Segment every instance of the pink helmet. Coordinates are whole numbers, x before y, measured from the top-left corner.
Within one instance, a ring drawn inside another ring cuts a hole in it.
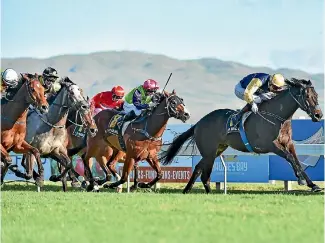
[[[156,81],[152,79],[148,79],[144,82],[143,87],[144,89],[150,91],[155,91],[159,89],[159,87],[157,81]]]

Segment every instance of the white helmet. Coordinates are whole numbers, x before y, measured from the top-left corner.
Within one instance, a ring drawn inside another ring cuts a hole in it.
[[[18,75],[15,70],[9,68],[5,70],[2,74],[2,81],[8,86],[12,87],[16,87],[18,83],[19,77],[18,79]]]

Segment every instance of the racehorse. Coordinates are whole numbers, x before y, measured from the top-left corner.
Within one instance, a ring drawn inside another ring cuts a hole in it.
[[[1,185],[3,182],[4,178],[9,166],[12,164],[12,160],[9,154],[10,150],[16,153],[29,153],[34,155],[38,164],[41,164],[40,154],[38,150],[25,141],[26,129],[26,119],[29,105],[34,105],[41,113],[46,114],[48,111],[48,103],[44,94],[44,88],[38,80],[38,75],[26,74],[22,74],[23,80],[16,88],[12,99],[8,99],[7,95],[1,100],[1,159],[3,166],[1,166]]]
[[[45,116],[41,115],[34,111],[28,118],[28,127],[26,139],[29,142],[40,150],[42,157],[49,157],[60,163],[61,167],[61,174],[58,176],[52,175],[50,178],[51,181],[57,181],[62,180],[63,186],[63,191],[66,191],[67,186],[66,183],[66,174],[72,167],[71,161],[68,156],[66,147],[68,142],[67,134],[65,125],[67,121],[68,112],[72,109],[76,110],[80,113],[83,126],[87,128],[90,135],[93,136],[97,133],[97,128],[91,114],[89,104],[83,96],[79,87],[68,78],[65,78],[61,83],[62,87],[60,91],[52,98],[53,102],[51,102],[49,113]],[[39,173],[40,181],[44,182],[44,175],[42,169]],[[27,176],[31,176],[33,171],[32,169],[27,172]],[[24,157],[22,163],[24,166]],[[41,182],[39,186],[43,186]]]
[[[132,189],[143,188],[149,188],[162,178],[162,172],[158,158],[158,154],[162,145],[162,135],[166,127],[169,118],[173,117],[185,122],[190,118],[190,114],[185,105],[182,98],[176,95],[176,92],[169,93],[165,91],[158,96],[156,108],[149,112],[148,116],[143,115],[130,122],[123,123],[123,115],[114,110],[104,110],[98,113],[94,118],[98,128],[98,132],[95,137],[87,137],[87,146],[85,155],[83,159],[88,176],[90,179],[90,184],[87,188],[88,191],[93,190],[95,183],[89,165],[91,157],[95,157],[98,163],[105,167],[107,163],[107,148],[111,147],[119,151],[125,152],[126,156],[123,168],[123,172],[119,181],[112,183],[107,186],[112,189],[117,187],[125,183],[132,167],[140,161],[146,160],[157,173],[156,177],[150,183],[140,183],[136,180]]]
[[[99,159],[99,163],[105,175],[105,179],[98,181],[99,186],[109,181],[110,177],[107,170],[109,170],[116,180],[121,179],[115,168],[117,162],[124,163],[125,157],[125,153],[122,151],[118,151],[118,150],[107,145],[104,152],[103,151],[102,156],[105,156],[107,162],[105,165],[105,160]],[[82,127],[78,124],[71,124],[71,125],[67,127],[67,130],[69,141],[67,148],[68,150],[68,154],[70,158],[78,153],[82,158],[85,156],[87,143],[87,134],[85,134]],[[86,185],[85,181],[81,184],[84,189]],[[70,179],[75,183],[77,183],[77,180],[73,178]],[[122,191],[122,184],[118,189],[118,191]],[[89,167],[93,166],[90,163]],[[83,174],[86,175],[87,172]]]
[[[291,120],[294,113],[299,108],[306,112],[311,118],[313,122],[319,122],[323,115],[318,103],[318,96],[310,80],[297,79],[286,80],[286,89],[278,94],[275,98],[264,102],[260,105],[258,114],[249,113],[245,113],[241,122],[239,131],[228,132],[227,128],[236,112],[229,109],[221,109],[215,110],[206,115],[187,131],[178,136],[168,148],[160,157],[164,165],[170,164],[184,143],[191,138],[189,145],[196,143],[197,147],[201,154],[202,158],[196,166],[190,179],[182,193],[188,193],[198,177],[201,173],[201,180],[207,193],[211,191],[209,179],[215,159],[223,153],[229,146],[239,151],[246,152],[253,152],[258,154],[273,153],[285,159],[291,164],[300,185],[304,185],[307,181],[307,186],[316,192],[321,190],[318,186],[313,183],[302,168],[295,151],[295,147],[292,140],[292,135]]]

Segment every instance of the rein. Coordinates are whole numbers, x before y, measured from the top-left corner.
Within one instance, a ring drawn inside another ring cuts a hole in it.
[[[32,103],[26,102],[25,100],[24,104],[31,104],[36,106],[37,102],[34,98],[31,92],[29,85],[31,83],[28,79],[27,82],[23,84],[26,85],[27,92],[30,99],[31,99]],[[13,122],[15,124],[21,125],[26,123],[26,121],[16,121],[12,119],[9,117],[5,116],[1,116],[1,119]],[[8,93],[5,93],[7,94],[4,97],[8,102],[19,103],[22,101],[16,101],[13,99],[11,100],[7,98]],[[27,107],[25,111],[28,109]],[[16,95],[15,93],[15,95],[14,98]]]
[[[148,120],[147,119],[145,125],[144,129],[133,128],[131,123],[131,126],[134,132],[138,132],[142,134],[149,139],[154,141],[158,141],[162,140],[162,136],[156,137],[151,136],[148,132],[147,129]],[[176,114],[176,119],[178,116],[178,114],[175,108],[174,110],[170,105],[169,99],[174,96],[174,94],[167,97],[166,98],[166,106],[163,108],[168,111],[166,111],[161,113],[155,114],[158,116],[163,115],[167,113],[169,118],[171,117],[171,113],[170,110]]]
[[[311,114],[311,110],[309,106],[304,102],[303,101],[303,93],[302,95],[303,89],[300,88],[300,94],[296,96],[300,97],[298,99],[292,94],[291,89],[290,87],[289,89],[289,93],[294,100],[302,110],[306,111],[309,116]],[[287,120],[275,114],[265,111],[258,111],[257,113],[265,120],[273,125],[275,125],[275,123],[269,120],[262,115],[262,114],[273,117],[281,122],[283,122]],[[299,102],[300,99],[303,102]],[[303,103],[304,105],[301,104]]]

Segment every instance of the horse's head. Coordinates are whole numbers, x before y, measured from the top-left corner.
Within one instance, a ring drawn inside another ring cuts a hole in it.
[[[310,80],[298,79],[293,78],[290,80],[286,80],[287,85],[288,83],[290,93],[301,109],[304,111],[311,117],[312,121],[316,122],[320,121],[323,116],[323,114],[319,105],[318,100],[318,95],[315,89]]]
[[[66,86],[68,92],[68,96],[71,102],[71,106],[78,112],[76,113],[80,113],[80,116],[83,126],[87,128],[91,136],[95,136],[98,130],[95,121],[94,121],[90,107],[89,101],[85,99],[83,95],[83,91],[75,84],[71,81],[67,82],[68,77],[62,82],[63,86]]]
[[[168,112],[169,117],[173,117],[182,121],[185,123],[190,117],[190,113],[188,109],[186,108],[182,98],[176,95],[176,93],[174,89],[171,94],[167,92],[165,90],[161,96],[162,101],[163,100],[165,100],[166,104],[167,114]]]
[[[44,114],[48,113],[49,109],[49,105],[46,99],[45,94],[45,90],[43,86],[41,84],[38,78],[38,76],[35,72],[34,76],[33,74],[23,74],[24,82],[26,86],[28,94],[27,98],[27,102],[32,104],[43,114]]]

